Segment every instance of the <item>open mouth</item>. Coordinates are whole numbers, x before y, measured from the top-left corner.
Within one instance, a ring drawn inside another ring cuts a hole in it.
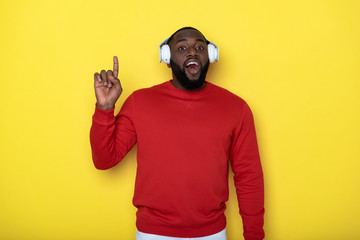
[[[185,65],[185,66],[187,70],[190,74],[194,75],[198,74],[200,70],[200,66],[198,62],[197,61],[193,61],[192,60],[188,61]]]

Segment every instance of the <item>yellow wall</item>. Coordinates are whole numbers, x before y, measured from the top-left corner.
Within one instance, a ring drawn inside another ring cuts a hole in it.
[[[0,102],[1,106],[0,133],[0,239],[133,239],[135,231],[135,209],[131,204],[136,165],[135,149],[116,167],[107,171],[98,171],[92,165],[89,141],[89,130],[95,102],[93,87],[93,72],[112,67],[112,55],[118,55],[120,64],[119,76],[123,84],[124,92],[117,109],[132,91],[168,80],[172,74],[165,64],[158,63],[158,44],[178,28],[190,25],[198,28],[220,47],[220,62],[211,65],[208,80],[232,91],[247,100],[254,112],[265,178],[266,202],[265,228],[267,240],[360,239],[359,203],[360,191],[360,140],[360,1],[313,0],[309,1],[240,1],[230,0],[172,1],[168,0],[96,1],[75,0],[53,1],[9,1],[0,1],[1,42],[0,47]],[[233,187],[227,211],[229,240],[242,239],[242,228]]]

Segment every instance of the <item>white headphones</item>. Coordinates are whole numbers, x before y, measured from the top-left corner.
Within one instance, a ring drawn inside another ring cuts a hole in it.
[[[165,64],[169,64],[170,62],[170,60],[171,54],[169,45],[167,43],[169,38],[167,38],[161,43],[159,47],[160,55],[160,63],[162,60]],[[207,46],[208,48],[208,52],[209,62],[211,63],[219,60],[219,51],[217,46],[213,42],[209,41],[206,39],[209,43]]]

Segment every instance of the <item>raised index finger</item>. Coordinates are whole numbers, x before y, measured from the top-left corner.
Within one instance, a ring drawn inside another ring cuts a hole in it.
[[[113,74],[115,78],[118,78],[118,72],[119,68],[118,64],[118,60],[117,56],[114,56],[113,59],[114,64],[113,65]]]

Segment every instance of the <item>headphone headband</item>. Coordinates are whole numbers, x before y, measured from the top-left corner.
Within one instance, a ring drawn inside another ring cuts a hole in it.
[[[169,39],[170,38],[166,38],[163,42],[160,43],[159,48],[160,64],[162,60],[165,64],[169,64],[170,62],[171,54],[169,45],[167,44]],[[209,62],[211,63],[219,60],[219,52],[218,48],[216,44],[206,39],[205,40],[207,41],[208,45],[208,50]]]

